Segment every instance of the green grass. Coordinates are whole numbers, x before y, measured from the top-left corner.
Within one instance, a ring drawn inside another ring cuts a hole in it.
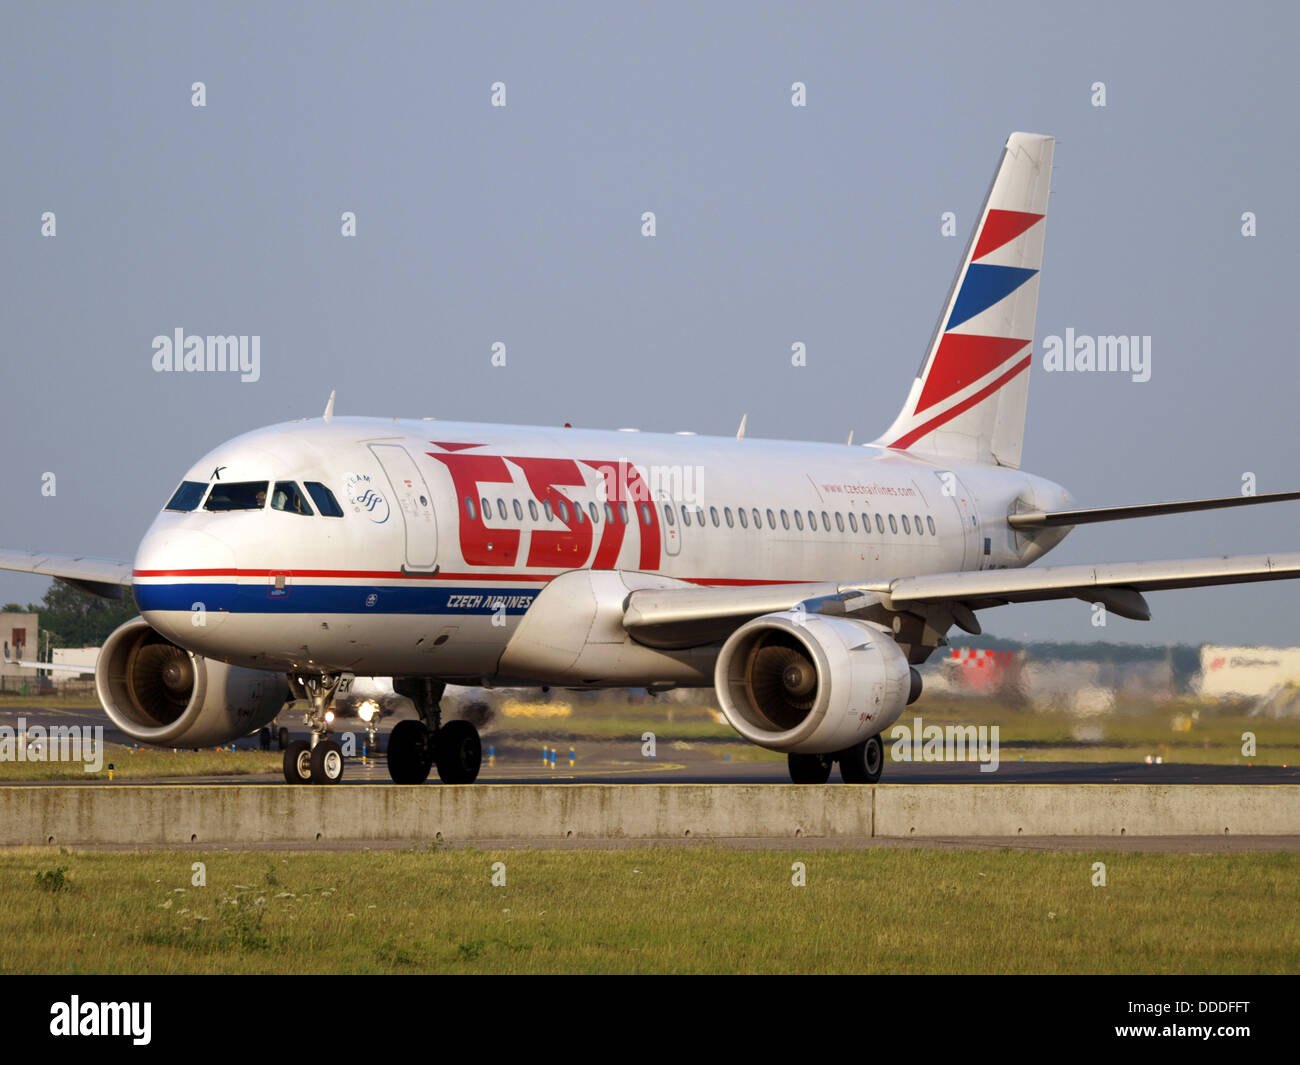
[[[282,753],[239,750],[232,752],[205,748],[197,751],[148,748],[135,749],[105,742],[102,758],[102,769],[96,773],[86,773],[83,761],[0,761],[0,782],[15,782],[39,780],[65,780],[73,784],[109,778],[109,764],[114,765],[114,780],[276,773],[282,771]]]
[[[62,709],[75,709],[100,708],[100,703],[94,695],[71,695],[65,696],[57,695],[0,693],[0,708],[27,708],[53,710]]]
[[[1300,855],[1196,855],[879,849],[864,851],[741,851],[704,847],[609,851],[424,851],[323,853],[77,852],[31,849],[0,853],[0,971],[7,973],[293,973],[982,972],[1282,973],[1300,969],[1300,921],[1294,903],[1300,876]],[[1106,862],[1109,887],[1092,887],[1092,863]],[[191,862],[206,862],[207,887],[193,887]],[[791,865],[806,863],[807,887],[791,886]],[[494,862],[505,863],[506,887],[491,886]]]

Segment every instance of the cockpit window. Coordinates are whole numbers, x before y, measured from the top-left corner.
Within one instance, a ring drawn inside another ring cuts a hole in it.
[[[312,509],[298,487],[294,482],[276,482],[272,494],[271,505],[274,510],[282,511],[309,516],[313,514]]]
[[[215,483],[204,505],[204,510],[215,511],[258,510],[264,508],[267,494],[268,482],[243,482],[221,483]]]
[[[344,513],[331,490],[320,482],[304,482],[305,487],[316,505],[318,511],[321,515],[331,517],[343,517]]]
[[[164,509],[169,511],[190,512],[196,509],[207,487],[204,483],[183,481],[177,489]]]

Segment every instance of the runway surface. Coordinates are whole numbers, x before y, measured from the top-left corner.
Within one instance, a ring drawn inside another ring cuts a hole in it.
[[[784,759],[757,761],[726,760],[723,749],[735,749],[739,743],[658,741],[654,758],[643,757],[640,740],[576,742],[574,766],[569,765],[570,743],[549,744],[490,731],[483,736],[484,760],[480,783],[754,784],[790,782]],[[978,762],[897,762],[887,758],[881,783],[918,784],[1178,784],[1263,785],[1300,784],[1300,766],[1203,765],[1179,762],[1147,764],[1136,757],[1131,761],[1089,762],[1020,761],[1020,752],[1004,746],[996,772],[982,772]],[[14,727],[21,716],[27,725],[101,725],[108,743],[129,743],[128,738],[106,722],[101,712],[92,709],[51,711],[45,708],[0,708],[0,725]],[[343,780],[350,784],[391,783],[382,754],[379,758],[349,758]],[[259,775],[165,778],[167,783],[222,784],[283,782],[280,773]],[[558,746],[555,768],[542,761],[542,746]],[[258,749],[256,738],[242,740],[236,745],[242,749]],[[392,722],[386,720],[381,731],[384,745]],[[358,750],[365,741],[365,732],[355,731]],[[87,780],[88,784],[111,786],[108,781]],[[293,738],[306,738],[306,733],[293,729]],[[150,783],[148,779],[133,777],[132,783]],[[438,784],[435,771],[429,783]],[[56,782],[34,782],[37,787]]]

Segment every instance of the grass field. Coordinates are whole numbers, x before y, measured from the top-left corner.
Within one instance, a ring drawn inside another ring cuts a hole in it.
[[[114,766],[113,779],[120,780],[149,778],[194,777],[281,772],[283,755],[278,751],[269,752],[238,750],[232,752],[210,748],[178,751],[142,747],[138,749],[105,742],[102,757],[102,767],[98,773],[87,773],[83,761],[0,761],[0,783],[36,780],[65,780],[71,783],[84,783],[90,780],[109,779],[109,764]]]
[[[612,851],[422,851],[322,853],[78,852],[32,849],[0,853],[0,971],[7,973],[332,973],[943,972],[968,973],[1280,973],[1300,970],[1299,855],[1196,855],[903,850],[781,852],[667,848]],[[1108,887],[1092,886],[1095,861],[1105,861]],[[792,885],[792,863],[805,862],[807,886]],[[206,887],[192,886],[195,861],[206,862]],[[496,862],[504,863],[505,886],[491,883]]]

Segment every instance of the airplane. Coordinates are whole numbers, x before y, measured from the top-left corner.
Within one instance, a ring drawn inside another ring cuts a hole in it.
[[[446,685],[666,689],[714,686],[725,718],[746,741],[786,754],[793,783],[826,783],[837,763],[844,783],[874,783],[883,773],[882,733],[921,692],[917,666],[944,645],[952,627],[979,634],[978,611],[1006,604],[1074,598],[1137,621],[1149,618],[1148,591],[1300,577],[1300,554],[1044,567],[1036,564],[1077,525],[1298,499],[1300,492],[1080,509],[1062,486],[1022,469],[1022,448],[1054,144],[1053,137],[1013,132],[1007,142],[921,365],[893,425],[870,444],[775,441],[725,437],[335,416],[333,393],[322,416],[251,431],[220,445],[193,464],[147,530],[132,562],[0,551],[0,567],[49,575],[100,595],[132,588],[142,614],[110,635],[99,656],[95,688],[115,725],[141,743],[188,747],[227,742],[260,729],[281,709],[287,685],[306,702],[311,736],[284,751],[284,776],[289,783],[335,783],[344,776],[343,750],[331,736],[334,699],[357,676],[388,676],[419,713],[391,731],[387,766],[393,782],[467,784],[478,778],[483,748],[471,721],[441,719]]]

